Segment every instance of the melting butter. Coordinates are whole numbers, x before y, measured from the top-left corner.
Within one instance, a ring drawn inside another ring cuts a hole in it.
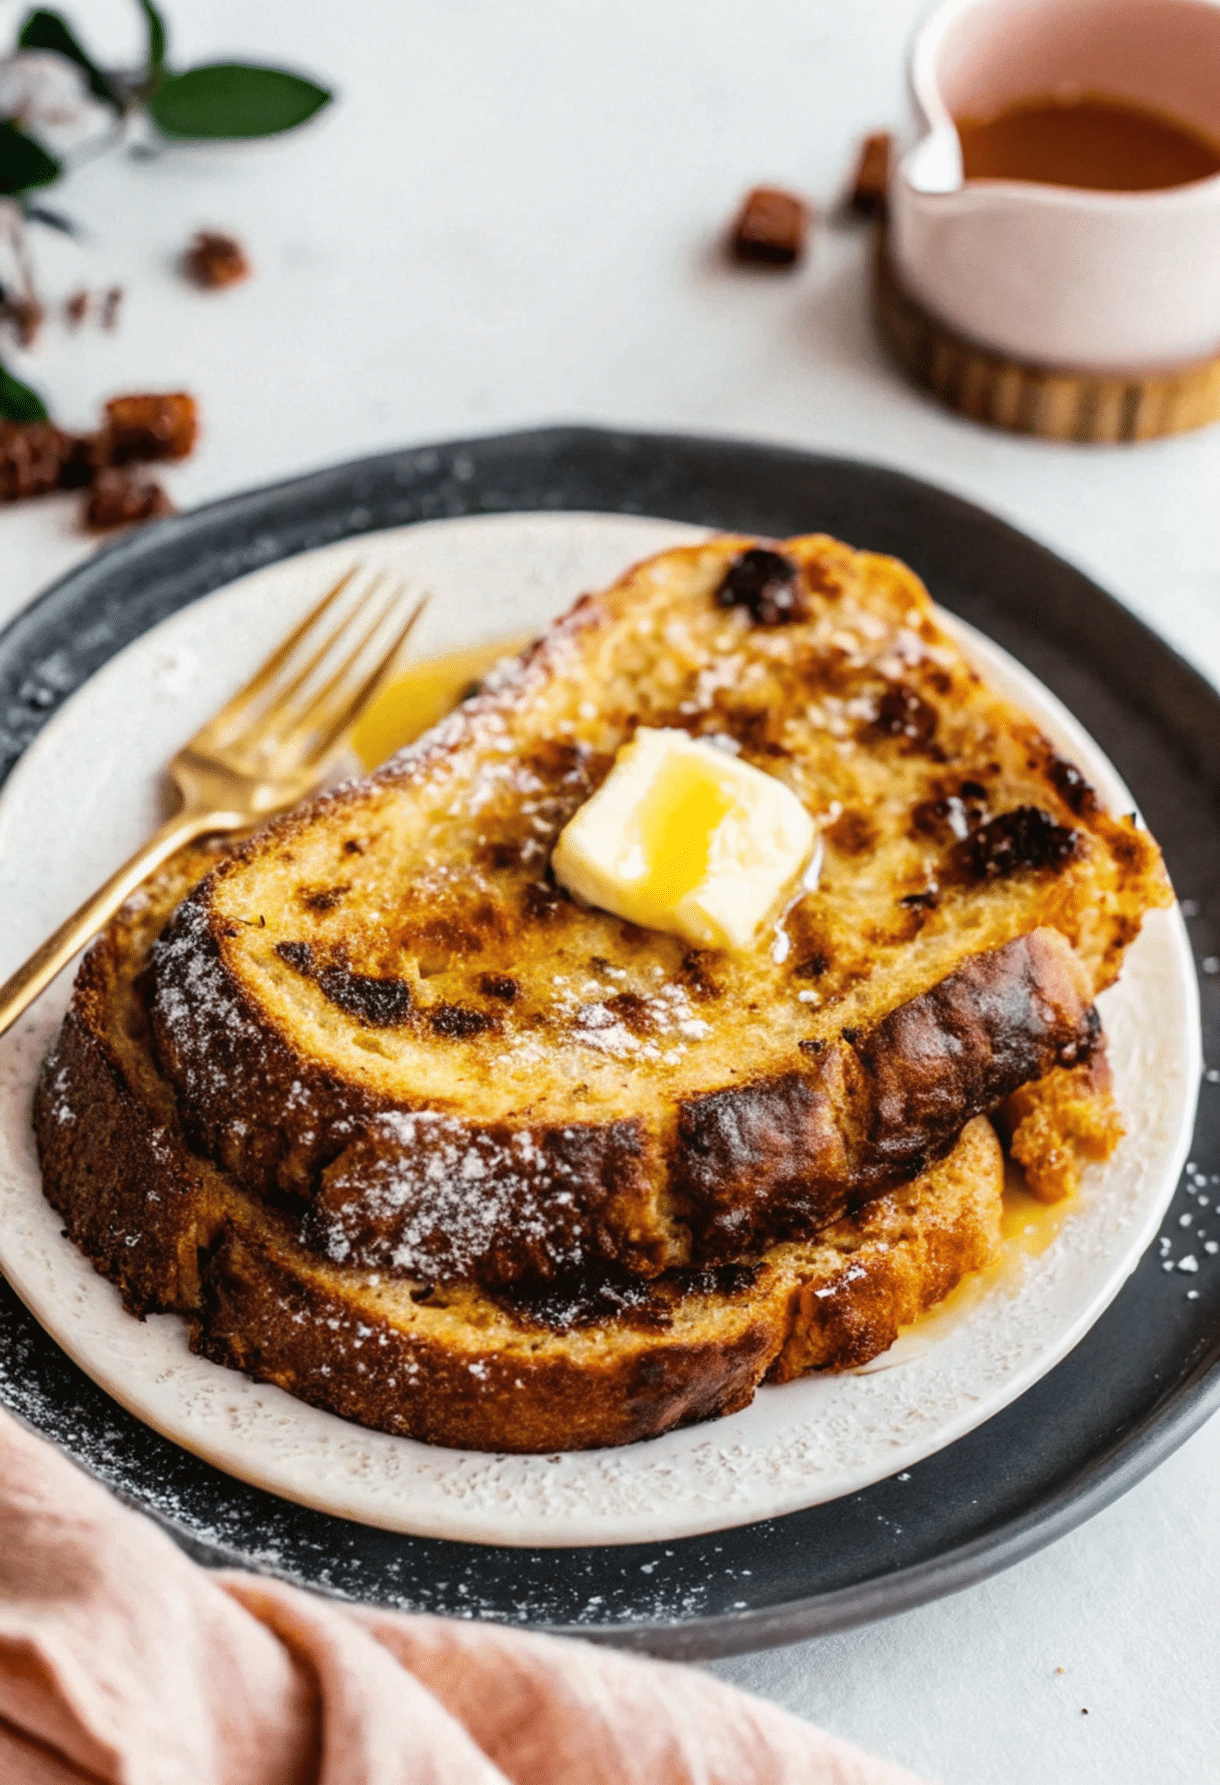
[[[744,949],[751,945],[764,921],[774,914],[813,853],[816,826],[802,804],[785,784],[710,742],[678,730],[641,728],[620,751],[605,783],[577,812],[559,837],[551,860],[556,878],[582,901],[640,926],[676,934],[701,947]]]

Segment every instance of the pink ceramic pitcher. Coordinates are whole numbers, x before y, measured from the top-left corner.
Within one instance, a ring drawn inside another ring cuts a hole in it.
[[[1220,143],[1220,6],[1205,0],[948,0],[929,17],[913,45],[911,79],[917,114],[917,138],[898,163],[890,194],[890,254],[902,285],[929,310],[961,335],[1015,358],[1047,365],[1106,370],[1174,365],[1220,354],[1220,175],[1160,191],[1110,192],[998,179],[964,181],[954,116],[986,117],[1021,99],[1076,92],[1122,97],[1167,114]]]

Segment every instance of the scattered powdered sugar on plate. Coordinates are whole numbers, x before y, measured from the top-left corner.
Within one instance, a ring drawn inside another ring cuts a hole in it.
[[[1154,913],[1102,1007],[1127,1135],[1111,1162],[1089,1169],[1082,1194],[1048,1248],[923,1345],[904,1342],[866,1372],[765,1388],[741,1414],[620,1450],[525,1458],[442,1450],[362,1429],[190,1354],[182,1321],[164,1315],[138,1323],[68,1241],[41,1193],[29,1116],[31,1084],[69,996],[66,976],[0,1045],[0,1269],[57,1342],[113,1397],[151,1426],[238,1477],[303,1504],[394,1530],[498,1544],[541,1546],[655,1541],[763,1519],[857,1490],[910,1467],[998,1412],[1063,1356],[1109,1303],[1155,1234],[1186,1156],[1200,1072],[1195,982],[1180,914]],[[158,816],[158,770],[171,752],[257,662],[333,566],[346,565],[349,546],[315,554],[316,576],[302,579],[299,564],[264,570],[182,611],[113,659],[66,705],[28,751],[0,799],[0,859],[24,864],[11,884],[4,974],[136,844]],[[581,590],[607,582],[633,558],[699,536],[692,528],[626,517],[533,514],[441,522],[370,538],[366,550],[434,591],[422,653],[543,623]],[[660,990],[646,1043],[612,1016],[613,974],[556,985],[573,1045],[617,1057],[643,1045],[675,1050],[696,1039],[697,1014],[669,989]],[[1096,747],[1033,678],[959,622],[950,622],[987,673],[1024,704],[1120,810],[1130,800]],[[1191,1175],[1192,1222],[1164,1252],[1184,1291],[1220,1258],[1205,1224],[1220,1191]],[[484,1191],[506,1163],[462,1154],[453,1180]],[[438,1604],[465,1611],[461,1583],[437,1582]],[[652,1615],[634,1587],[630,1616]],[[532,1613],[527,1589],[518,1614]]]

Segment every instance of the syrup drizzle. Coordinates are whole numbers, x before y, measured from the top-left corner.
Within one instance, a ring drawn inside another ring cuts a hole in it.
[[[1028,1261],[1044,1254],[1056,1239],[1068,1217],[1080,1202],[1076,1195],[1053,1204],[1041,1203],[1026,1190],[1020,1169],[1010,1161],[1006,1163],[1000,1251],[993,1263],[966,1276],[944,1299],[899,1331],[899,1336],[889,1350],[852,1373],[867,1374],[913,1362],[945,1339],[986,1298],[996,1294],[1014,1294],[1022,1281]]]

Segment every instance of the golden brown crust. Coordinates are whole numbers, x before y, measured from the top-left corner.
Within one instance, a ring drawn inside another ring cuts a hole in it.
[[[910,1179],[950,1151],[965,1122],[994,1108],[1012,1087],[1088,1056],[1100,1031],[1083,972],[1061,935],[1041,929],[971,960],[932,989],[898,1007],[865,1036],[851,1032],[819,1055],[817,1073],[791,1074],[713,1093],[679,1106],[678,1142],[671,1177],[677,1205],[690,1228],[696,1262],[732,1257],[778,1238],[808,1236],[851,1207]]]
[[[991,1257],[998,1239],[1003,1160],[989,1123],[973,1122],[946,1162],[813,1243],[778,1246],[752,1262],[702,1277],[673,1272],[649,1284],[614,1283],[578,1293],[574,1307],[495,1299],[479,1289],[390,1281],[316,1257],[300,1244],[291,1218],[250,1195],[184,1143],[170,1088],[152,1061],[137,985],[160,915],[149,904],[125,911],[86,958],[67,1020],[39,1081],[34,1113],[47,1193],[74,1241],[119,1288],[131,1312],[172,1311],[188,1317],[196,1350],[341,1415],[380,1429],[456,1447],[538,1452],[625,1443],[744,1406],[769,1370],[784,1380],[806,1368],[854,1365],[891,1343],[896,1327]]]
[[[1087,1057],[1099,1030],[1085,975],[1062,935],[1044,928],[968,960],[960,970],[895,1010],[866,1035],[850,1029],[802,1061],[803,1070],[765,1076],[679,1101],[667,1145],[667,1116],[598,1123],[488,1123],[439,1109],[353,1107],[306,1062],[271,1056],[285,1076],[259,1094],[264,1108],[309,1106],[313,1144],[334,1155],[302,1210],[305,1240],[321,1257],[393,1274],[500,1285],[550,1279],[615,1265],[641,1275],[728,1259],[784,1238],[810,1236],[860,1202],[908,1180],[950,1150],[966,1121],[990,1110],[1022,1082]],[[211,1060],[240,1059],[243,1026],[230,1019],[216,1038]],[[243,1133],[235,1175],[245,1177],[252,1159]],[[300,1191],[307,1182],[296,1169],[278,1185]],[[190,1140],[206,1149],[207,1137],[196,1128]]]
[[[1014,710],[988,692],[939,626],[922,585],[901,566],[815,536],[783,547],[801,581],[786,624],[718,603],[725,571],[751,542],[734,538],[663,555],[572,610],[506,677],[377,775],[271,827],[208,880],[178,913],[153,966],[155,1042],[193,1144],[260,1196],[307,1212],[310,1244],[336,1262],[495,1286],[615,1267],[644,1277],[809,1232],[942,1156],[966,1122],[1023,1082],[1088,1053],[1093,992],[1111,980],[1146,908],[1171,897],[1154,843],[1102,810],[1082,777]],[[744,757],[785,779],[818,817],[825,851],[820,884],[785,915],[783,940],[742,957],[710,955],[571,903],[543,873],[553,839],[639,722],[728,735]]]
[[[1113,1151],[1125,1130],[1114,1099],[1111,1073],[1104,1050],[1098,1050],[1087,1064],[1071,1070],[1057,1069],[1036,1083],[1020,1087],[1002,1104],[998,1118],[1013,1158],[1024,1168],[1027,1188],[1040,1200],[1052,1204],[1077,1192],[1082,1161],[1104,1161]]]
[[[846,1269],[828,1296],[825,1285],[802,1274],[792,1293],[784,1342],[767,1378],[781,1384],[813,1370],[856,1368],[887,1350],[902,1329],[939,1302],[963,1280],[966,1256],[976,1269],[990,1263],[999,1251],[999,1234],[990,1228],[990,1218],[999,1219],[999,1204],[986,1204],[986,1217],[966,1242],[968,1249],[963,1255],[963,1231],[957,1208],[970,1205],[981,1160],[973,1148],[954,1151],[939,1169],[945,1195],[939,1204],[920,1194],[917,1181],[871,1203],[854,1218],[820,1236],[824,1242],[859,1248],[848,1256],[868,1266],[856,1279]],[[983,1174],[1004,1167],[999,1151],[982,1153]],[[877,1270],[873,1257],[901,1259],[900,1269]],[[988,1126],[986,1142],[995,1138]],[[969,1131],[973,1139],[981,1124]]]
[[[749,1403],[775,1349],[779,1320],[772,1310],[721,1309],[705,1337],[603,1332],[575,1352],[556,1339],[538,1351],[522,1344],[519,1330],[481,1343],[477,1327],[469,1328],[467,1344],[456,1344],[379,1316],[375,1305],[352,1297],[307,1255],[294,1255],[281,1244],[252,1243],[238,1230],[230,1229],[208,1270],[206,1315],[194,1326],[193,1344],[203,1355],[283,1388],[299,1398],[375,1429],[455,1448],[529,1453],[616,1446],[734,1411]]]

